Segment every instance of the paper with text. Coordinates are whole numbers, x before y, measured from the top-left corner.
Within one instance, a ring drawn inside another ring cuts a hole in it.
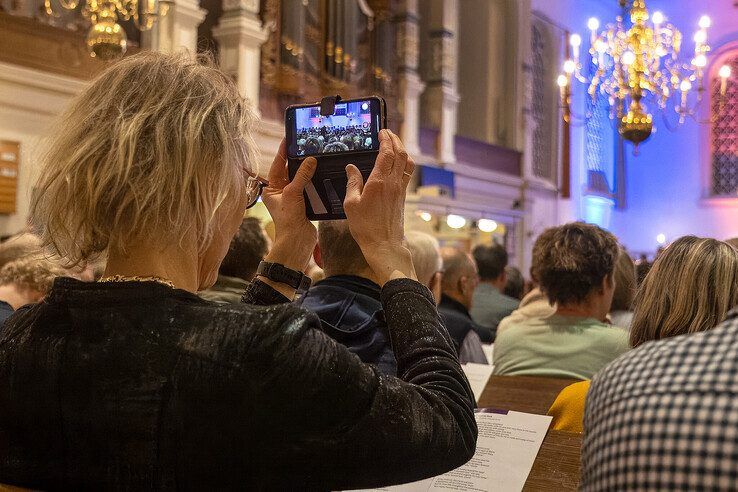
[[[477,413],[476,418],[479,429],[477,447],[474,457],[466,464],[445,474],[413,483],[373,490],[393,492],[424,492],[447,491],[484,492],[517,492],[521,491],[527,479],[551,421],[552,417],[510,411],[506,414],[488,413]]]

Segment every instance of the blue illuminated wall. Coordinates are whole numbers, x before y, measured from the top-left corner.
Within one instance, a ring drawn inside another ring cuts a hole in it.
[[[658,130],[641,148],[640,155],[634,158],[630,144],[626,146],[627,165],[624,182],[626,195],[625,208],[619,210],[614,200],[589,192],[587,176],[595,161],[587,155],[586,126],[572,128],[572,199],[567,212],[561,215],[560,221],[580,219],[601,224],[616,234],[624,245],[634,253],[656,251],[656,235],[663,233],[669,241],[686,234],[693,234],[721,239],[738,236],[738,198],[727,200],[708,200],[709,178],[709,140],[706,136],[710,128],[696,121],[689,121],[674,133],[668,132],[658,114],[654,119]],[[696,2],[692,0],[646,0],[650,11],[661,10],[685,35],[684,50],[693,50],[692,36],[700,16],[706,14],[714,20],[710,32],[710,42],[715,51],[738,40],[738,10],[731,0],[715,0]],[[597,0],[534,0],[532,4],[561,25],[587,38],[586,19],[594,15],[605,21],[607,15],[603,6],[617,3]],[[574,86],[575,96],[572,104],[581,115],[586,109],[586,86],[579,84]],[[599,162],[613,192],[617,192],[613,161],[603,157]],[[615,139],[610,135],[610,141],[601,143],[611,160],[615,154]],[[732,82],[738,84],[738,74],[734,74]],[[699,118],[705,120],[710,116],[705,112]],[[612,18],[618,8],[612,8]]]

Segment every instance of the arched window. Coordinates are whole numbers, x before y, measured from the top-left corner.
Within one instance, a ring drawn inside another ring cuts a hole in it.
[[[730,65],[733,74],[738,74],[738,48],[721,57],[712,69],[710,82],[711,100],[711,129],[710,136],[711,152],[710,156],[711,168],[711,195],[716,196],[728,196],[735,197],[738,193],[738,84],[735,76],[728,82],[725,96],[721,97],[721,81],[717,71],[723,65]]]

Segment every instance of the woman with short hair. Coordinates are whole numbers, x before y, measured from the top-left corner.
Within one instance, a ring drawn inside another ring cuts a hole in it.
[[[97,283],[58,278],[45,302],[19,310],[5,325],[0,344],[0,481],[36,489],[341,489],[378,486],[416,480],[453,469],[472,457],[475,445],[474,399],[429,291],[416,281],[409,251],[403,245],[404,193],[414,167],[397,136],[383,129],[375,168],[365,184],[357,167],[347,166],[348,184],[345,208],[351,231],[382,286],[382,302],[401,378],[384,377],[323,334],[316,316],[290,304],[316,242],[316,230],[306,217],[303,190],[315,171],[316,159],[305,159],[293,181],[289,182],[283,144],[271,167],[263,199],[275,223],[276,239],[257,278],[248,285],[243,299],[252,305],[219,305],[198,298],[195,293],[214,284],[220,264],[249,204],[255,203],[264,184],[255,172],[252,111],[229,77],[213,67],[182,55],[146,52],[125,59],[106,70],[79,95],[59,123],[37,185],[33,211],[47,244],[74,265],[105,251],[109,257],[104,277]]]
[[[608,324],[607,317],[612,301],[615,285],[613,273],[619,252],[618,242],[612,234],[594,225],[577,222],[549,229],[543,232],[534,245],[532,271],[549,303],[556,306],[555,313],[545,317],[520,319],[509,323],[495,341],[495,373],[502,375],[519,375],[544,376],[579,379],[589,379],[597,371],[628,349],[627,333]]]

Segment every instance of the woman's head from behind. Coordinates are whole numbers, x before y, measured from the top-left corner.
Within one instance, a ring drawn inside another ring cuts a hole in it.
[[[597,310],[597,316],[603,320],[610,308],[614,287],[613,273],[619,252],[619,248],[616,238],[610,233],[594,225],[577,222],[548,229],[541,234],[534,245],[531,271],[551,303],[556,303],[560,309],[570,306],[591,305],[592,310]]]
[[[686,236],[675,241],[660,255],[645,278],[635,298],[630,340],[633,348],[648,341],[712,329],[725,319],[727,312],[738,304],[738,251],[725,242],[691,236]]]
[[[636,277],[636,269],[635,264],[632,259],[624,249],[620,248],[618,259],[614,270],[615,282],[615,289],[611,308],[611,312],[622,311],[631,311],[633,300],[635,296],[637,280]]]
[[[197,281],[201,288],[213,283],[217,275],[217,269],[241,220],[245,206],[245,182],[255,165],[250,130],[253,118],[249,105],[240,95],[233,81],[205,60],[195,60],[185,55],[144,52],[123,60],[106,70],[77,97],[58,123],[38,183],[32,211],[36,222],[45,225],[42,239],[71,264],[79,264],[107,250],[110,257],[125,256],[133,249],[149,248],[152,252],[178,246],[197,258]]]

